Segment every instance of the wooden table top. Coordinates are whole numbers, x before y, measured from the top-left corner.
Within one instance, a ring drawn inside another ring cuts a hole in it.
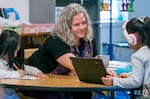
[[[0,84],[4,86],[4,87],[17,88],[31,89],[36,90],[43,90],[56,91],[60,90],[59,91],[63,90],[61,91],[85,91],[102,90],[106,90],[108,87],[105,86],[100,84],[88,83],[79,81],[77,77],[75,76],[68,76],[60,75],[48,74],[49,78],[47,79],[41,79],[31,80],[15,79],[0,79]]]

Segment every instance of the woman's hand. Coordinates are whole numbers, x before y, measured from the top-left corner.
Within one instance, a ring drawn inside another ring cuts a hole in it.
[[[24,71],[21,69],[17,70],[17,72],[18,72],[20,77],[24,76]]]
[[[101,79],[104,85],[108,86],[112,86],[113,84],[113,77],[108,75],[109,76],[103,77]]]
[[[42,78],[43,79],[48,78],[48,76],[41,72],[37,73],[34,75],[38,78]]]
[[[76,76],[76,72],[74,71],[70,71],[69,74],[71,76]]]

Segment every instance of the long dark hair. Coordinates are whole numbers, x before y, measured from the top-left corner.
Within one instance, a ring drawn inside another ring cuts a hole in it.
[[[136,18],[131,19],[129,22],[128,22],[126,27],[129,34],[132,33],[137,33],[139,36],[139,41],[144,44],[148,46],[150,49],[150,18],[148,17],[140,17],[142,18],[138,17]]]
[[[24,61],[24,49],[20,35],[16,32],[11,30],[4,30],[0,36],[0,57],[3,58],[4,58],[5,55],[8,55],[8,63],[9,67],[13,68],[15,69],[13,65],[14,62],[17,66],[19,66],[20,69],[24,69],[24,65],[23,67]],[[17,49],[18,45],[20,45],[20,49],[17,54],[17,57],[14,56],[15,50]]]

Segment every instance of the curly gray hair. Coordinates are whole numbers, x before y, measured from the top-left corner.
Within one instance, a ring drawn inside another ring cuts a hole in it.
[[[86,35],[84,39],[87,40],[91,41],[93,38],[93,33],[91,25],[90,19],[87,13],[86,9],[79,4],[75,3],[71,3],[73,4],[69,4],[68,6],[64,7],[56,24],[55,27],[52,32],[51,35],[56,36],[57,36],[63,40],[64,42],[70,46],[75,45],[76,42],[74,36],[72,32],[71,34],[71,30],[72,18],[76,15],[80,13],[83,13],[86,19],[87,23],[87,30]]]

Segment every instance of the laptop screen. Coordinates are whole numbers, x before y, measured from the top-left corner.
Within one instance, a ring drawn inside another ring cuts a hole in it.
[[[102,59],[98,58],[90,58],[74,57],[70,57],[71,60],[75,70],[80,81],[83,81],[91,83],[98,83],[102,84],[101,77],[106,75],[106,69],[102,61]]]

